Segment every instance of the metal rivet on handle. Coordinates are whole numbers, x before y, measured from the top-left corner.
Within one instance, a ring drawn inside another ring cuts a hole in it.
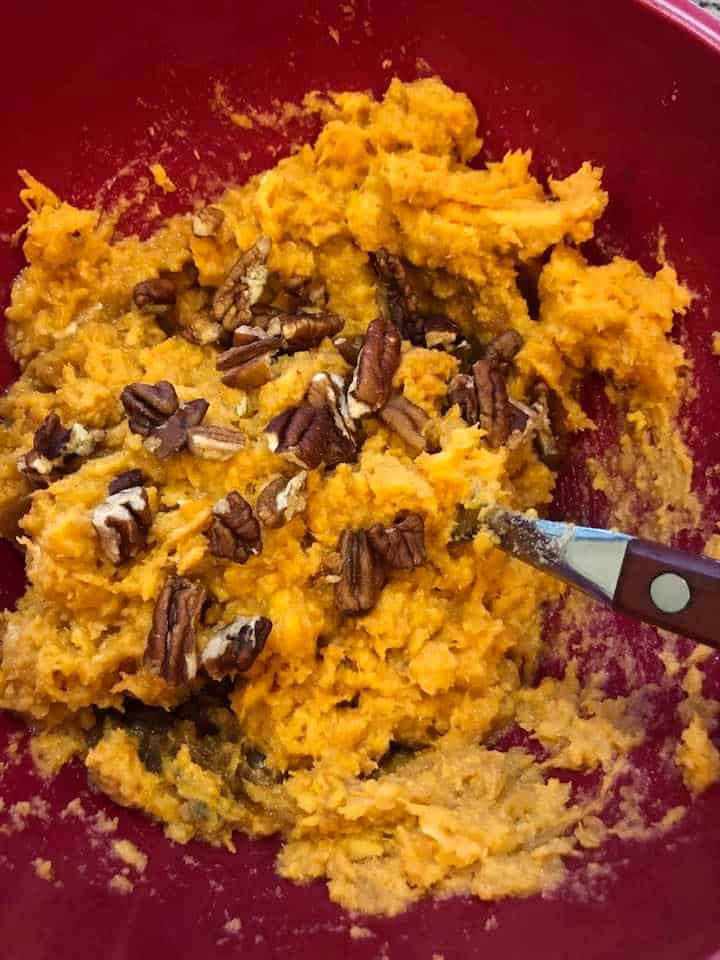
[[[679,575],[671,572],[666,572],[655,577],[650,586],[650,595],[653,602],[658,609],[665,613],[678,613],[687,607],[691,597],[690,587],[685,579]]]

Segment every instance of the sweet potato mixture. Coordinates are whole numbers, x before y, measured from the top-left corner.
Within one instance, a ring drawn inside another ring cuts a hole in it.
[[[504,897],[551,889],[564,881],[569,854],[598,846],[611,829],[600,817],[605,798],[629,751],[643,741],[642,715],[628,698],[607,698],[598,675],[581,684],[571,660],[562,679],[535,680],[546,608],[561,599],[562,586],[497,550],[489,533],[459,543],[466,509],[491,503],[543,512],[552,499],[556,473],[575,431],[593,426],[578,401],[578,386],[589,371],[599,371],[625,419],[617,462],[639,463],[655,534],[666,537],[698,511],[689,487],[690,459],[674,424],[683,379],[684,353],[668,334],[691,298],[668,264],[651,276],[627,258],[590,266],[580,249],[608,204],[600,169],[586,162],[571,175],[542,183],[530,172],[531,154],[517,150],[483,165],[475,112],[467,97],[432,79],[391,85],[381,102],[362,92],[312,100],[326,122],[316,142],[204,207],[169,220],[148,239],[114,236],[114,218],[70,206],[25,173],[27,266],[14,283],[6,336],[23,373],[1,402],[0,519],[25,554],[29,585],[16,610],[3,614],[0,706],[23,714],[35,727],[34,755],[47,772],[79,756],[94,783],[120,803],[157,817],[174,842],[197,838],[232,848],[234,832],[283,836],[278,872],[299,882],[326,877],[331,898],[356,911],[395,913],[426,893]],[[690,787],[700,790],[718,775],[718,758],[708,733],[714,716],[707,704],[691,716],[677,757]],[[598,790],[575,793],[562,771],[599,773]],[[623,506],[614,478],[599,461],[591,465],[595,482]]]

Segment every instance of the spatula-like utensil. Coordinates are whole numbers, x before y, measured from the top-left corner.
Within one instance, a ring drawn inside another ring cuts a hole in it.
[[[532,518],[500,508],[488,508],[480,511],[465,511],[453,537],[456,542],[469,540],[482,528],[489,528],[498,538],[500,547],[509,554],[565,581],[618,611],[720,649],[720,563],[712,559],[618,532]]]

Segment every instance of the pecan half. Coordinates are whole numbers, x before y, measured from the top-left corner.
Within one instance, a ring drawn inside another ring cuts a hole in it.
[[[473,379],[477,395],[479,415],[478,420],[480,427],[486,431],[487,439],[490,446],[496,448],[507,440],[511,432],[511,413],[504,376],[498,367],[487,358],[482,358],[473,365]]]
[[[149,632],[143,661],[146,668],[162,677],[169,685],[178,686],[193,680],[197,672],[196,629],[200,614],[206,598],[206,591],[202,586],[183,577],[172,576],[167,581],[155,605],[151,628]]]
[[[416,512],[402,511],[396,517],[392,526],[385,527],[377,523],[368,529],[367,536],[372,549],[387,567],[394,570],[410,570],[426,561],[424,534],[424,518]]]
[[[140,469],[131,469],[121,473],[111,481],[108,487],[108,494],[112,495],[133,487],[142,487],[145,482],[145,477],[143,473]]]
[[[336,430],[330,413],[325,407],[313,407],[307,402],[289,408],[272,419],[265,429],[270,450],[282,455],[292,462],[305,469],[315,469],[325,460],[329,445],[336,435]]]
[[[334,340],[333,344],[347,364],[354,368],[356,364],[365,339],[364,336],[352,336],[350,337],[339,337]]]
[[[252,316],[251,307],[259,301],[264,290],[269,274],[267,262],[271,247],[270,237],[262,235],[251,248],[240,256],[217,291],[213,301],[213,313],[215,318],[228,331],[234,330],[238,325],[250,322]]]
[[[195,212],[192,216],[191,225],[193,236],[200,238],[206,238],[215,236],[222,225],[225,218],[224,212],[220,208],[213,206],[207,206]]]
[[[338,546],[339,578],[334,587],[334,601],[337,608],[346,613],[357,614],[367,612],[375,606],[386,581],[384,566],[372,550],[366,530],[353,531],[347,530],[342,533]]]
[[[295,516],[305,510],[307,503],[306,491],[307,474],[304,470],[289,479],[280,476],[267,484],[260,492],[256,501],[255,510],[258,518],[263,525],[272,529],[281,527]]]
[[[380,249],[369,256],[378,280],[376,295],[381,316],[400,330],[402,337],[416,344],[422,343],[423,322],[419,314],[419,305],[417,295],[408,277],[406,268],[401,259],[384,249]]]
[[[132,299],[136,308],[142,312],[152,314],[161,314],[166,313],[175,305],[177,294],[177,288],[175,282],[169,278],[155,278],[136,284],[133,290]]]
[[[349,413],[348,402],[345,390],[345,381],[339,375],[322,372],[312,377],[305,399],[313,407],[327,409],[332,418],[335,430],[329,438],[324,459],[326,466],[331,467],[341,462],[352,462],[356,459],[358,444],[358,426]]]
[[[89,430],[80,424],[74,424],[68,430],[63,426],[57,414],[51,412],[34,432],[32,448],[18,459],[17,465],[20,472],[24,474],[33,489],[40,489],[78,468],[82,459],[91,455],[104,436],[104,430]]]
[[[416,454],[426,449],[425,431],[430,420],[427,414],[419,407],[399,393],[392,395],[379,414],[379,418],[406,442]]]
[[[360,352],[352,381],[348,393],[350,415],[356,419],[381,408],[388,400],[392,385],[392,381],[400,361],[401,341],[399,329],[392,323],[382,318],[378,318],[369,325],[364,344]]]
[[[237,491],[231,491],[213,507],[211,520],[205,534],[209,542],[210,553],[216,557],[231,560],[238,563],[245,563],[251,556],[259,554],[262,548],[262,539],[260,525],[249,503]]]
[[[343,320],[336,315],[311,309],[288,316],[281,321],[280,328],[284,343],[284,348],[287,352],[292,353],[307,350],[319,346],[324,339],[336,335],[342,328],[344,324]]]
[[[109,495],[104,501],[93,510],[91,520],[98,537],[101,550],[108,560],[117,565],[135,557],[146,545],[148,532],[152,519],[147,493],[141,484],[121,489]]]
[[[155,428],[166,422],[169,417],[178,409],[179,403],[174,386],[169,381],[160,381],[154,385],[136,382],[128,385],[123,389],[120,399],[127,415],[131,432],[147,437],[152,433]]]
[[[243,325],[239,328],[245,341],[234,346],[220,355],[216,362],[216,368],[223,373],[222,382],[228,386],[245,389],[262,385],[272,379],[271,360],[284,344],[281,336],[268,334],[260,328],[250,327]]]
[[[188,443],[190,429],[201,423],[210,404],[204,399],[200,398],[184,404],[162,424],[153,429],[151,434],[145,441],[145,447],[152,453],[160,459],[164,459],[171,455],[181,451]]]
[[[194,455],[205,459],[217,461],[229,460],[245,447],[245,435],[240,431],[235,429],[217,426],[197,426],[189,429],[187,442],[188,448]]]
[[[201,665],[214,680],[220,680],[227,676],[250,669],[263,649],[266,641],[272,629],[272,622],[263,616],[247,617],[241,616],[212,634],[201,656]]]

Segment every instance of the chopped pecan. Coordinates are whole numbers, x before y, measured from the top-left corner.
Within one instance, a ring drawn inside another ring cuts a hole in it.
[[[219,680],[250,669],[263,649],[266,641],[272,629],[272,622],[263,616],[247,617],[241,616],[212,634],[201,656],[201,664],[212,679]]]
[[[320,279],[316,277],[293,277],[288,283],[286,288],[292,295],[302,302],[309,304],[310,306],[322,308],[326,305],[327,299],[327,291],[324,282]]]
[[[393,394],[379,414],[379,418],[405,441],[416,454],[426,449],[425,431],[429,422],[429,417],[422,409],[407,399],[400,393]]]
[[[260,492],[256,501],[255,510],[258,518],[263,525],[272,529],[281,527],[306,508],[307,502],[306,494],[307,474],[304,470],[289,479],[280,476],[267,484]]]
[[[272,419],[265,429],[270,450],[284,456],[304,469],[315,469],[325,460],[329,445],[336,435],[336,429],[329,411],[324,407],[313,407],[308,402],[288,408]]]
[[[243,389],[262,385],[272,379],[271,361],[284,343],[279,335],[271,335],[260,329],[241,326],[242,331],[257,330],[255,334],[244,332],[245,342],[232,347],[219,356],[216,363],[216,368],[223,373],[222,381],[225,385]]]
[[[333,344],[347,364],[354,368],[356,364],[365,339],[364,336],[352,336],[350,337],[339,337],[334,340]]]
[[[410,570],[424,562],[426,558],[424,535],[424,518],[416,512],[402,511],[396,517],[392,526],[385,527],[377,523],[368,529],[367,535],[371,548],[389,569],[400,570]]]
[[[401,259],[380,248],[370,258],[378,280],[376,295],[381,315],[385,320],[398,328],[404,338],[416,344],[422,343],[423,321],[419,314],[419,307],[417,295],[407,275],[407,270]]]
[[[501,366],[505,364],[509,364],[514,358],[521,348],[523,343],[521,336],[514,330],[508,330],[493,339],[486,348],[485,353],[486,359],[492,364],[496,366]]]
[[[268,347],[269,350],[279,349],[282,344],[280,336],[280,323],[278,318],[272,317],[267,326],[253,325],[241,325],[237,327],[233,333],[232,341],[234,347],[243,347],[260,342],[271,341]]]
[[[211,318],[209,311],[203,310],[198,310],[190,316],[182,326],[180,332],[183,337],[193,343],[203,346],[216,343],[221,339],[223,332],[223,327]]]
[[[142,487],[145,482],[145,477],[143,473],[140,469],[131,469],[121,473],[111,481],[108,487],[108,494],[112,495],[133,487]]]
[[[226,330],[231,331],[241,324],[249,323],[252,316],[251,308],[258,302],[264,290],[269,274],[267,262],[271,247],[270,237],[262,235],[251,248],[240,256],[215,294],[213,305],[213,313],[216,320],[221,323]]]
[[[177,288],[175,282],[169,278],[154,278],[137,284],[133,289],[132,297],[135,307],[144,313],[159,314],[167,313],[175,304],[177,295]]]
[[[192,232],[195,237],[200,238],[206,238],[215,236],[222,225],[225,218],[224,212],[220,208],[213,206],[207,206],[193,213],[191,222]]]
[[[281,320],[280,328],[284,343],[284,349],[291,353],[307,350],[318,346],[325,338],[332,337],[343,328],[343,320],[335,315],[318,310],[310,309],[286,317]]]
[[[516,436],[518,444],[526,440],[532,440],[541,461],[552,470],[558,470],[562,462],[561,444],[555,431],[551,414],[551,393],[545,382],[539,381],[532,390],[533,402],[529,405],[516,400],[509,401],[517,415],[516,431],[511,440]]]
[[[441,349],[461,359],[465,359],[471,353],[471,346],[458,324],[446,317],[433,314],[422,317],[422,339],[423,345],[430,349]]]
[[[125,387],[121,394],[121,401],[127,415],[131,432],[147,437],[159,426],[166,422],[170,416],[177,411],[179,403],[174,386],[169,381],[160,381],[153,385],[136,382]]]
[[[104,436],[104,432],[99,430],[89,430],[82,425],[77,423],[67,430],[63,425],[56,413],[50,413],[35,431],[32,448],[18,459],[17,466],[34,489],[42,488],[78,468],[82,459],[90,456]]]
[[[145,441],[145,447],[161,460],[182,450],[188,443],[190,429],[201,423],[210,404],[204,399],[200,398],[185,403],[163,423],[153,429],[152,433]]]
[[[338,559],[339,577],[334,588],[334,601],[337,608],[343,612],[357,614],[366,612],[374,607],[386,582],[385,567],[372,550],[366,530],[353,531],[347,530],[342,533],[338,546]]]
[[[379,410],[388,400],[392,385],[392,380],[400,362],[401,340],[398,327],[382,318],[378,318],[369,325],[365,341],[359,356],[349,391],[349,410],[352,417],[357,419],[369,413]]]
[[[345,388],[345,381],[339,375],[322,372],[313,376],[305,398],[312,407],[327,409],[332,418],[335,430],[329,439],[324,459],[326,466],[331,467],[343,462],[352,462],[356,459],[358,444],[358,426],[349,413],[348,404]]]
[[[231,491],[213,507],[211,520],[205,535],[209,542],[210,553],[217,557],[232,560],[238,563],[245,563],[251,556],[259,554],[262,548],[262,541],[260,525],[249,503],[236,491]]]
[[[473,365],[473,379],[477,395],[479,415],[478,422],[480,426],[486,433],[489,445],[496,448],[507,440],[511,432],[511,413],[504,376],[498,367],[487,358],[482,358]]]
[[[478,400],[474,382],[472,376],[467,374],[458,374],[449,381],[447,400],[450,406],[455,404],[459,406],[461,415],[467,423],[474,424],[478,422],[479,416]]]
[[[197,672],[196,627],[206,596],[206,591],[202,586],[183,577],[172,576],[167,581],[156,603],[144,656],[144,666],[161,677],[170,685],[179,686],[192,680]]]
[[[141,484],[120,489],[112,494],[92,511],[92,524],[97,534],[102,552],[113,563],[117,565],[134,557],[146,546],[148,532],[152,519],[147,493]]]
[[[191,453],[204,459],[222,461],[230,459],[238,453],[245,445],[245,435],[240,431],[235,429],[217,426],[197,426],[189,429],[187,444]]]

